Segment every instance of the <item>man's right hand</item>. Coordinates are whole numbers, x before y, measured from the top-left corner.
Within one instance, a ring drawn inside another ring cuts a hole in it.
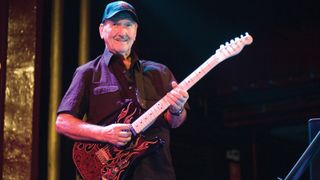
[[[128,143],[131,139],[130,124],[120,124],[122,123],[107,125],[109,126],[101,126],[87,123],[69,114],[62,113],[58,115],[56,122],[56,128],[57,132],[65,135],[75,140],[92,141],[96,141],[104,143],[110,143],[117,146],[123,146]]]
[[[130,130],[130,124],[122,124],[118,123],[120,124],[113,124],[103,127],[101,131],[101,134],[105,140],[106,141],[117,146],[123,146],[127,144],[131,139],[131,136],[132,134]]]

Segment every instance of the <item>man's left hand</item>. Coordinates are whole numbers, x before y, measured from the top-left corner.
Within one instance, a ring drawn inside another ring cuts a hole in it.
[[[167,99],[170,104],[169,111],[175,113],[180,111],[183,110],[184,106],[187,101],[189,97],[189,95],[187,91],[178,86],[177,82],[174,81],[171,83],[173,90],[168,93],[167,97],[168,97]]]

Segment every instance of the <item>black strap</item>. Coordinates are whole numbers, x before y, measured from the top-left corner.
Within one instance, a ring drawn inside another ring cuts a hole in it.
[[[136,95],[138,103],[140,104],[143,109],[146,109],[147,107],[147,102],[146,98],[145,89],[143,81],[143,67],[141,64],[141,68],[140,71],[136,69],[135,68],[134,72],[136,83],[137,88],[136,89]]]

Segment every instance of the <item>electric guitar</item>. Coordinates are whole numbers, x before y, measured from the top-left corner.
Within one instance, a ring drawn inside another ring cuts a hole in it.
[[[98,143],[76,142],[73,147],[73,160],[79,172],[83,179],[92,180],[98,180],[102,179],[109,180],[115,180],[124,179],[130,170],[138,160],[147,154],[162,146],[164,142],[159,138],[155,138],[151,140],[146,140],[142,134],[148,127],[154,123],[157,117],[167,109],[170,105],[167,99],[167,95],[162,98],[143,114],[131,123],[131,131],[133,135],[132,140],[126,145],[122,147],[115,146],[107,143]],[[213,55],[201,65],[178,85],[180,87],[185,90],[188,90],[214,67],[224,60],[240,53],[245,46],[252,43],[253,39],[247,32],[244,36],[242,35],[222,45],[217,49],[215,54]],[[134,115],[137,110],[131,103],[128,103],[119,114],[116,122],[121,123],[128,123],[128,119],[132,120]]]

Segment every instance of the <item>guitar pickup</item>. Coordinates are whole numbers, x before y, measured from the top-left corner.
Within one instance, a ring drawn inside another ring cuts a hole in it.
[[[108,152],[103,148],[99,150],[95,153],[97,157],[102,164],[106,164],[106,163],[110,158],[110,154],[106,153]]]

